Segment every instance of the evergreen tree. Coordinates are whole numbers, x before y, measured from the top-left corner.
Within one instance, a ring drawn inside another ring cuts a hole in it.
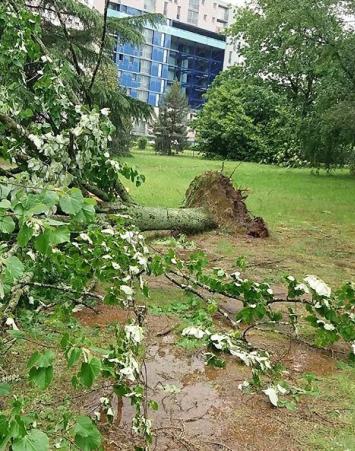
[[[104,15],[94,8],[90,8],[78,0],[38,0],[34,2],[26,2],[25,7],[32,12],[40,16],[43,42],[52,56],[68,62],[74,70],[72,73],[71,84],[79,99],[91,105],[96,105],[100,108],[110,108],[110,119],[116,127],[110,147],[113,153],[126,154],[129,150],[134,121],[147,120],[151,118],[152,108],[147,104],[127,95],[124,89],[119,86],[117,82],[118,77],[117,68],[113,58],[117,42],[131,44],[139,47],[145,43],[143,33],[145,26],[155,27],[163,20],[160,14],[146,13],[131,17],[119,18],[108,15],[109,1],[105,0],[104,7]],[[20,6],[24,0],[15,0]]]
[[[183,151],[187,144],[187,117],[189,109],[188,102],[186,96],[182,91],[178,82],[174,82],[168,91],[163,96],[159,110],[159,114],[153,126],[153,132],[155,139],[155,148],[156,152],[169,155]]]

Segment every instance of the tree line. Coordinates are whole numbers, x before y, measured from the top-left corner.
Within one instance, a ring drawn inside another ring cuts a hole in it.
[[[311,0],[255,0],[236,10],[234,22],[226,33],[238,44],[242,64],[231,68],[218,75],[205,96],[206,102],[191,125],[196,134],[196,148],[205,155],[290,166],[307,166],[327,169],[347,165],[354,174],[355,168],[355,40],[354,25],[355,9],[353,1],[323,0],[315,2]]]

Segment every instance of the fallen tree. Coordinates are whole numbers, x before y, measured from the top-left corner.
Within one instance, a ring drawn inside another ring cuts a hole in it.
[[[92,93],[99,68],[103,63],[102,57],[106,44],[109,23],[105,19],[97,60],[92,67],[92,76],[88,77],[76,63],[79,59],[60,9],[61,3],[56,4],[55,10],[61,27],[68,41],[68,48],[72,59],[59,65],[53,64],[53,57],[38,33],[33,33],[34,50],[31,55],[23,54],[20,63],[24,64],[24,79],[22,85],[14,95],[16,108],[4,108],[0,110],[0,119],[6,139],[2,140],[4,147],[4,156],[9,157],[14,168],[0,172],[7,184],[23,182],[29,172],[36,174],[38,178],[54,181],[56,185],[79,188],[84,196],[94,196],[98,202],[97,211],[109,213],[122,213],[130,217],[132,222],[141,230],[173,230],[191,233],[201,232],[220,227],[233,233],[242,232],[257,237],[264,237],[269,234],[262,218],[253,218],[247,209],[243,192],[234,188],[230,179],[219,172],[208,172],[196,178],[188,188],[183,209],[153,208],[136,205],[119,179],[119,174],[140,185],[144,179],[137,171],[110,159],[109,154],[101,151],[107,144],[114,129],[108,118],[110,111],[104,107],[99,114],[93,107],[96,98]],[[49,95],[45,98],[41,95],[42,83],[51,81],[54,85],[49,88],[52,96],[58,98],[59,102],[51,102]],[[75,93],[70,77],[62,78],[63,82],[56,85],[54,81],[62,76],[64,69],[77,79]],[[9,0],[12,9],[17,15],[20,9],[15,1]],[[96,126],[101,130],[92,140],[91,129]],[[8,84],[12,82],[11,61],[10,63]],[[25,115],[17,114],[17,111],[26,111]],[[42,136],[37,136],[40,128]],[[60,112],[57,107],[61,101]],[[81,102],[90,106],[86,108]]]
[[[2,156],[7,162],[0,173],[0,230],[2,242],[0,248],[0,358],[20,356],[22,361],[27,355],[9,352],[19,339],[39,346],[25,365],[19,365],[21,379],[43,391],[51,384],[55,369],[62,375],[67,365],[74,388],[89,389],[99,380],[109,379],[109,384],[118,396],[128,398],[135,410],[132,422],[133,433],[143,438],[136,449],[147,449],[152,442],[152,430],[148,410],[157,408],[156,402],[148,402],[146,391],[148,385],[144,367],[143,328],[147,307],[136,303],[136,294],[150,295],[143,275],[165,275],[173,284],[203,299],[210,314],[221,313],[233,328],[233,334],[220,333],[210,322],[207,328],[188,327],[182,332],[185,337],[204,337],[207,345],[218,351],[228,351],[253,368],[254,383],[261,387],[261,372],[272,370],[268,357],[253,350],[246,341],[247,331],[240,336],[240,321],[258,328],[261,322],[280,322],[280,314],[271,310],[271,305],[278,302],[268,284],[242,279],[239,273],[227,274],[221,269],[209,267],[205,254],[196,253],[186,262],[180,261],[171,249],[164,255],[152,255],[134,224],[139,223],[141,229],[166,228],[195,230],[217,227],[254,234],[258,224],[262,224],[260,236],[265,236],[266,230],[261,218],[254,218],[247,212],[243,191],[234,190],[231,180],[219,173],[206,173],[196,179],[188,189],[184,209],[152,209],[136,205],[118,177],[123,176],[140,185],[143,177],[133,169],[110,158],[108,148],[113,127],[106,108],[99,109],[87,104],[93,80],[84,75],[79,86],[85,86],[85,93],[73,91],[67,79],[75,76],[72,65],[57,60],[50,55],[42,42],[39,18],[28,13],[21,0],[7,0],[0,5],[0,135]],[[56,423],[51,442],[33,414],[40,404],[31,404],[25,385],[11,387],[6,374],[0,381],[0,395],[8,395],[1,413],[0,447],[47,450],[59,446],[68,449],[101,449],[101,438],[93,420],[88,417],[63,417],[63,428],[58,430],[58,415],[52,415]],[[309,310],[309,320],[317,329],[323,343],[333,343],[341,337],[350,342],[354,340],[354,286],[348,283],[335,297],[323,282],[312,276],[306,279],[306,287],[289,277],[287,302],[292,303],[312,289],[312,303],[302,302]],[[130,323],[116,327],[111,341],[95,346],[86,335],[87,331],[71,324],[73,308],[80,304],[95,309],[93,302],[106,302],[130,311]],[[218,302],[218,296],[226,296],[244,304],[236,322]],[[288,315],[290,323],[297,330],[297,313],[290,307]],[[112,416],[110,400],[104,399],[100,410]],[[102,287],[99,295],[94,288],[97,281]],[[56,403],[52,411],[59,412]],[[210,353],[210,359],[219,360]]]
[[[134,204],[131,200],[124,202],[103,204],[97,210],[106,213],[125,213],[131,218],[133,223],[142,231],[153,230],[171,230],[192,233],[197,233],[220,228],[232,233],[246,233],[255,237],[268,237],[268,230],[262,218],[254,218],[249,212],[245,203],[246,197],[241,190],[234,188],[231,179],[219,172],[206,172],[193,180],[187,190],[183,208],[146,207]]]

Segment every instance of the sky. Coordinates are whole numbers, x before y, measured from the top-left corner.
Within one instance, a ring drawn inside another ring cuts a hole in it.
[[[243,1],[245,0],[229,0],[229,4],[230,2],[231,4],[240,6],[241,5],[246,2]]]

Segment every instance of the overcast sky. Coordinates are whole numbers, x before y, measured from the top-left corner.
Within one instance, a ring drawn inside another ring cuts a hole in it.
[[[234,5],[238,5],[238,6],[243,4],[245,1],[243,0],[229,0],[230,3]]]

